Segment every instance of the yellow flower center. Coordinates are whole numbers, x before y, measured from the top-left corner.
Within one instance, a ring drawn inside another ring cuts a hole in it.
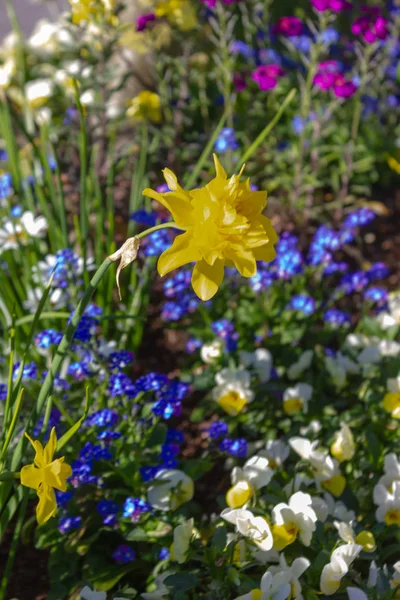
[[[181,482],[171,493],[170,501],[170,505],[173,510],[177,508],[184,503],[192,499],[194,491],[194,484],[192,480],[188,480],[190,481]]]
[[[297,534],[299,530],[295,523],[290,522],[280,525],[274,524],[272,527],[273,545],[276,550],[281,551],[287,546],[291,544],[296,540]]]
[[[262,598],[263,593],[259,588],[255,589],[250,592],[251,594],[250,599],[253,600],[261,600]]]
[[[242,507],[248,500],[252,497],[253,493],[252,489],[248,482],[244,481],[239,482],[229,489],[226,495],[226,501],[229,507],[234,509]]]
[[[393,418],[400,419],[400,393],[396,392],[388,392],[384,397],[383,403],[385,411],[391,413]]]
[[[244,407],[247,403],[247,400],[238,392],[233,390],[228,392],[219,398],[217,402],[230,416],[235,416],[241,412]]]
[[[340,475],[336,475],[331,478],[322,482],[322,486],[326,489],[332,494],[336,497],[340,497],[343,492],[346,485],[346,480],[344,476]]]
[[[400,510],[398,509],[392,509],[386,512],[385,519],[384,519],[386,524],[389,525],[396,524],[394,525],[400,526]]]
[[[376,548],[376,544],[374,536],[370,531],[361,531],[356,537],[356,543],[362,545],[364,551],[367,552],[374,552]]]
[[[298,397],[299,398],[290,398],[286,400],[285,399],[283,405],[284,411],[285,413],[290,416],[296,414],[301,411],[301,410],[303,406],[303,401],[302,399]]]

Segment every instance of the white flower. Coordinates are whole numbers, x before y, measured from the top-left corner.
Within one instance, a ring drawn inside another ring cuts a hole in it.
[[[186,560],[187,555],[189,548],[191,538],[193,534],[193,530],[194,522],[193,518],[177,526],[174,530],[173,552],[172,553],[173,560],[177,561],[179,564],[183,564]]]
[[[203,361],[207,364],[212,364],[218,361],[218,360],[222,355],[223,349],[223,345],[224,345],[222,340],[217,338],[212,342],[208,344],[204,344],[201,348],[200,354]]]
[[[155,577],[156,590],[152,592],[142,593],[141,596],[144,600],[160,600],[170,595],[170,590],[164,583],[165,579],[166,579],[173,573],[169,572],[166,572],[162,574]]]
[[[53,309],[56,310],[63,308],[67,305],[69,296],[66,291],[58,288],[58,289],[51,290],[47,300]],[[31,313],[35,312],[39,304],[39,302],[44,292],[39,288],[29,289],[27,299],[23,303],[24,308]]]
[[[44,217],[35,218],[32,212],[26,211],[17,222],[11,221],[6,221],[0,230],[0,252],[1,252],[11,249],[18,249],[20,245],[26,245],[32,237],[42,237],[48,228],[47,222]]]
[[[391,580],[390,583],[391,589],[396,588],[400,586],[400,561],[397,561],[393,566],[394,572]]]
[[[347,543],[355,543],[355,534],[352,525],[348,523],[344,522],[334,521],[333,523],[338,532],[339,536],[342,540],[343,541]]]
[[[359,373],[360,369],[359,365],[344,355],[340,352],[338,352],[335,357],[329,356],[325,356],[325,365],[327,369],[330,374],[335,385],[340,390],[346,383],[348,374],[354,374]]]
[[[236,530],[242,535],[250,539],[262,550],[266,551],[271,549],[273,544],[273,540],[271,531],[267,521],[262,517],[259,516],[255,517],[251,511],[242,509],[228,509],[230,508],[222,510],[221,517],[228,522],[236,526]]]
[[[314,419],[310,421],[310,422],[307,426],[303,427],[300,428],[300,432],[302,436],[304,436],[310,433],[317,434],[321,431],[322,427],[322,425],[319,420]]]
[[[380,313],[377,317],[377,321],[380,323],[381,327],[385,330],[393,326],[400,324],[400,291],[390,293],[388,299],[388,304],[389,312],[384,312]]]
[[[318,441],[311,442],[306,438],[298,437],[294,437],[289,439],[289,444],[292,448],[302,459],[310,462],[315,469],[319,469],[324,465],[327,454],[327,451],[321,451],[317,450],[319,443]]]
[[[378,364],[381,360],[381,356],[378,345],[372,345],[374,346],[369,346],[363,349],[358,356],[358,362],[362,365]]]
[[[388,490],[391,488],[394,481],[400,481],[400,463],[395,453],[390,453],[384,456],[384,475],[380,479],[378,483],[384,485]]]
[[[51,23],[46,20],[40,20],[37,24],[31,36],[28,41],[30,48],[43,54],[46,53],[54,53],[59,51],[62,46],[71,47],[74,41],[70,32],[64,27],[57,23]]]
[[[308,413],[308,402],[312,396],[313,388],[309,384],[303,383],[298,383],[296,386],[288,388],[284,391],[283,398],[283,406],[285,413],[289,415],[293,415],[297,413],[302,409],[304,413]]]
[[[32,237],[42,237],[48,229],[48,224],[46,218],[42,216],[35,218],[31,211],[27,211],[22,214],[19,222],[28,235]]]
[[[155,485],[150,485],[147,494],[149,503],[155,508],[159,510],[174,510],[182,504],[192,499],[194,492],[194,484],[192,479],[182,471],[170,469],[163,469],[157,473],[154,479]]]
[[[271,374],[273,364],[272,355],[267,349],[263,348],[257,348],[254,353],[243,351],[242,350],[239,354],[240,361],[243,366],[248,367],[252,367],[259,378],[260,382],[265,383],[269,381]]]
[[[106,592],[97,592],[92,590],[87,586],[86,586],[81,590],[80,595],[80,597],[84,600],[106,600],[107,596]]]
[[[397,524],[395,525],[400,526],[400,481],[395,481],[392,485],[392,491],[388,491],[384,485],[378,483],[375,487],[373,493],[373,497],[374,503],[378,505],[376,512],[376,518],[378,522],[384,522],[388,525]]]
[[[349,600],[368,600],[368,598],[366,594],[361,589],[353,587],[347,587],[346,589],[348,596]]]
[[[274,507],[272,511],[272,515],[275,523],[272,529],[274,538],[274,547],[279,550],[294,542],[298,535],[304,545],[309,546],[312,538],[312,534],[316,528],[317,515],[313,509],[311,496],[302,492],[298,492],[290,497],[288,504],[281,503]]]
[[[233,486],[227,491],[226,498],[227,503],[230,508],[238,508],[244,506],[253,495],[255,491],[265,486],[270,482],[274,472],[268,467],[269,463],[268,459],[262,456],[254,456],[245,463],[244,468],[236,467],[232,470],[231,479]]]
[[[46,103],[48,99],[52,96],[54,87],[53,86],[53,82],[49,79],[42,79],[38,80],[35,80],[27,83],[25,87],[25,93],[27,101],[30,106],[35,109],[39,108]]]
[[[12,58],[6,61],[5,63],[0,66],[0,88],[6,89],[10,85],[12,78],[16,71],[16,61]]]
[[[260,450],[260,454],[268,458],[270,468],[275,469],[273,468],[281,467],[290,454],[290,450],[287,444],[280,440],[268,440],[264,450]]]
[[[80,101],[83,107],[84,106],[91,106],[94,104],[95,100],[95,94],[94,90],[86,90],[80,97]]]
[[[324,499],[328,507],[329,513],[332,516],[337,520],[342,521],[347,523],[351,523],[355,519],[355,515],[354,511],[348,510],[346,506],[340,501],[336,501],[332,495],[328,493],[324,493]]]
[[[318,443],[317,441],[312,443],[306,438],[295,437],[290,439],[289,443],[294,450],[305,460],[309,461],[314,471],[315,480],[318,485],[322,484],[325,488],[336,496],[340,496],[345,486],[345,478],[341,475],[338,461],[329,456],[327,451],[322,451],[316,450]]]
[[[287,375],[289,379],[296,379],[311,365],[314,353],[312,350],[307,350],[301,354],[298,360],[289,367],[287,371]]]
[[[309,568],[310,564],[309,560],[303,557],[299,557],[294,560],[291,566],[288,566],[283,553],[280,556],[280,566],[272,566],[267,570],[273,574],[282,581],[290,585],[291,595],[291,600],[302,600],[303,598],[301,594],[302,588],[299,579],[305,571]]]
[[[286,600],[291,595],[291,586],[285,581],[283,581],[280,573],[274,576],[268,570],[263,576],[260,583],[260,588],[253,590],[246,594],[236,598],[235,600],[254,600],[255,598],[258,600]]]
[[[347,424],[341,422],[341,429],[335,433],[335,440],[331,446],[331,454],[341,462],[346,461],[352,459],[355,453],[355,445],[353,436],[351,431]]]
[[[322,571],[320,581],[321,592],[326,595],[333,595],[339,589],[341,580],[348,572],[350,566],[362,549],[362,545],[352,544],[346,544],[335,549],[332,554],[329,563],[325,565]]]
[[[214,399],[226,412],[232,416],[236,416],[243,409],[245,405],[253,400],[254,394],[250,388],[251,378],[249,372],[242,368],[236,370],[226,368],[215,375],[217,385],[213,390],[212,394]]]
[[[327,503],[323,498],[316,496],[312,496],[312,507],[316,514],[319,521],[324,522],[325,522],[327,518],[329,515],[329,508]]]

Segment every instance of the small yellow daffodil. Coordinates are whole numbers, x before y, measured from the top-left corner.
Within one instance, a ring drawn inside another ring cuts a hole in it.
[[[143,121],[151,121],[157,123],[161,121],[161,101],[159,95],[148,90],[143,90],[132,100],[127,110],[127,116],[136,120]]]
[[[214,296],[223,280],[225,266],[234,266],[243,277],[253,277],[257,271],[256,261],[260,260],[268,262],[274,259],[276,254],[274,246],[278,239],[269,219],[263,215],[266,204],[266,192],[250,190],[250,181],[240,182],[242,172],[229,178],[215,154],[214,156],[216,175],[205,187],[186,191],[179,184],[176,175],[168,169],[163,169],[164,177],[171,192],[162,194],[146,188],[142,194],[157,200],[170,211],[178,227],[187,231],[176,237],[171,247],[160,256],[158,263],[158,272],[162,276],[175,269],[192,262],[196,263],[192,275],[192,286],[198,297],[205,301]]]
[[[73,474],[70,465],[64,463],[64,457],[53,460],[53,457],[56,450],[57,442],[55,428],[53,427],[50,434],[50,438],[44,449],[39,440],[34,441],[25,433],[35,450],[34,464],[24,466],[21,470],[20,476],[21,484],[28,487],[36,490],[39,500],[36,511],[37,520],[40,526],[56,514],[57,506],[54,489],[66,492],[66,480]]]

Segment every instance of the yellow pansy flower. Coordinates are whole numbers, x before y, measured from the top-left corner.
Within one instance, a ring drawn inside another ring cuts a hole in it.
[[[351,431],[349,427],[344,423],[342,423],[340,431],[335,433],[335,440],[331,446],[331,453],[339,462],[343,462],[352,459],[355,453],[355,445],[353,436]]]
[[[238,392],[234,390],[230,390],[225,394],[218,399],[217,402],[226,413],[232,416],[235,416],[239,414],[247,403],[247,399]]]
[[[295,523],[289,523],[291,522],[280,525],[274,524],[272,527],[273,542],[275,550],[281,551],[296,540],[299,530]]]
[[[34,464],[24,466],[21,470],[20,475],[21,484],[28,487],[36,490],[39,500],[36,511],[36,515],[39,525],[43,524],[51,517],[55,515],[57,508],[56,499],[54,489],[66,492],[66,480],[73,474],[70,465],[64,463],[64,457],[53,460],[53,457],[56,450],[57,440],[54,426],[51,431],[49,440],[44,449],[40,441],[34,441],[25,433],[35,450]]]
[[[132,100],[127,111],[127,116],[135,119],[136,120],[144,121],[161,122],[161,101],[159,95],[148,90],[143,90]]]
[[[321,485],[335,497],[340,497],[344,490],[346,485],[346,480],[344,476],[338,474],[328,479],[321,482]]]
[[[79,24],[90,20],[93,18],[107,18],[111,23],[115,24],[119,21],[112,14],[115,7],[115,0],[70,0],[72,17],[72,22],[75,24]]]
[[[274,259],[276,254],[274,246],[278,239],[269,219],[263,215],[266,204],[266,193],[261,191],[251,191],[249,179],[241,184],[240,179],[243,170],[229,178],[215,154],[214,157],[216,176],[205,187],[186,191],[180,186],[174,173],[165,168],[163,174],[171,192],[162,194],[146,188],[142,194],[157,200],[170,211],[178,227],[187,231],[176,237],[171,247],[162,254],[158,261],[158,272],[162,276],[175,269],[189,263],[195,262],[192,277],[192,286],[198,297],[205,301],[214,296],[223,280],[225,266],[234,266],[243,277],[253,277],[257,271],[257,259],[268,262]]]
[[[375,538],[372,532],[365,530],[357,535],[355,539],[355,543],[361,545],[365,552],[374,552],[376,548],[376,543]]]
[[[391,416],[396,419],[400,419],[400,392],[388,392],[384,397],[383,403],[384,405],[384,410],[389,413],[391,413]]]

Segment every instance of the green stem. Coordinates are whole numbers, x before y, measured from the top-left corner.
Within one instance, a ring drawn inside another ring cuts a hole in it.
[[[7,588],[14,563],[18,544],[20,538],[26,512],[28,499],[29,495],[27,489],[24,494],[22,503],[19,512],[12,539],[11,546],[9,550],[6,564],[0,586],[0,600],[4,600],[6,596]]]
[[[142,239],[148,235],[152,233],[161,229],[170,228],[174,228],[185,232],[185,228],[180,227],[174,222],[168,222],[166,223],[160,224],[150,228],[140,233],[136,236],[137,238]]]

